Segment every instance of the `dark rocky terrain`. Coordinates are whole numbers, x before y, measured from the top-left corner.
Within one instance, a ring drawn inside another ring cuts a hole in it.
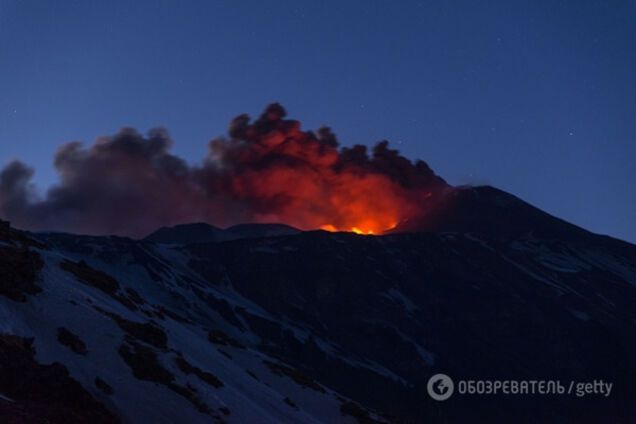
[[[288,227],[242,226],[224,231],[202,224],[164,229],[140,242],[126,238],[24,233],[3,225],[0,237],[0,416],[3,422],[181,422],[394,422],[399,423],[514,422],[631,423],[636,417],[636,245],[589,232],[547,214],[513,196],[489,187],[458,189],[419,222],[403,223],[394,233],[382,236],[361,236],[349,233],[298,232]],[[429,378],[440,371],[456,380],[559,380],[564,384],[602,379],[614,384],[610,397],[591,395],[466,396],[457,394],[442,403],[430,399],[425,388]],[[42,373],[56,376],[57,391],[49,390],[51,377],[40,379]]]

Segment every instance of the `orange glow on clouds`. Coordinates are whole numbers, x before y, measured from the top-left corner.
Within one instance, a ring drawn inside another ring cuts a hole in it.
[[[334,136],[327,129],[316,132],[302,131],[298,121],[283,119],[285,112],[279,105],[271,105],[259,120],[249,124],[246,117],[239,117],[232,123],[230,135],[234,138],[217,140],[211,144],[211,157],[219,164],[222,171],[222,184],[217,184],[232,201],[247,205],[251,215],[243,221],[268,222],[280,222],[305,230],[345,231],[368,235],[381,234],[420,214],[435,187],[444,185],[423,161],[412,162],[388,147],[388,142],[379,143],[370,152],[362,145],[339,148]]]

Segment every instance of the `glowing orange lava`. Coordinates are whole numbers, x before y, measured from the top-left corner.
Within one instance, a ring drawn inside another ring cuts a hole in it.
[[[338,231],[347,232],[352,232],[356,234],[363,235],[373,235],[380,234],[395,228],[397,225],[397,223],[392,223],[391,225],[384,229],[380,231],[375,230],[367,227],[362,227],[354,226],[350,228],[338,228],[331,224],[328,224],[320,226],[320,229],[331,232],[340,232]],[[378,226],[374,225],[374,228]]]

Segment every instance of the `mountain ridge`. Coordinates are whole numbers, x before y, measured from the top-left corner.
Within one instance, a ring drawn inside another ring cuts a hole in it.
[[[146,236],[142,240],[158,243],[171,244],[181,244],[196,243],[217,242],[248,238],[290,235],[299,233],[301,231],[288,225],[279,223],[261,224],[254,223],[250,224],[238,224],[222,229],[213,225],[201,222],[202,223],[182,224],[169,227],[163,227]]]
[[[462,206],[434,231],[398,232],[375,236],[314,231],[222,241],[170,244],[125,238],[22,232],[0,224],[0,340],[14,340],[0,345],[0,354],[20,358],[13,371],[0,363],[0,383],[12,375],[34,375],[40,368],[58,364],[100,407],[77,413],[102,415],[104,409],[122,422],[200,422],[367,423],[464,422],[468,420],[510,420],[522,422],[631,422],[636,413],[632,400],[636,382],[636,246],[588,232],[549,215],[517,212],[532,206],[503,192],[479,189],[459,192],[468,199],[446,203],[438,211]],[[427,379],[440,371],[457,380],[496,379],[500,380],[545,379],[584,382],[600,378],[615,383],[611,397],[476,397],[456,395],[444,402],[433,401],[426,392]],[[33,407],[25,393],[8,384],[0,384],[0,417],[6,418],[25,411],[50,421],[59,415],[54,400],[43,395]],[[516,222],[498,227],[496,218],[475,216],[499,208],[512,208],[496,213]],[[33,356],[10,347],[32,339]],[[42,390],[35,378],[22,383],[27,390]],[[34,273],[19,272],[20,279],[8,278],[26,267]]]

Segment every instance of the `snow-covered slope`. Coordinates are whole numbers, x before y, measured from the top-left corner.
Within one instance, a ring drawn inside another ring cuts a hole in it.
[[[356,422],[352,417],[342,414],[342,407],[351,404],[347,398],[318,383],[275,358],[257,350],[258,336],[248,331],[240,331],[223,317],[223,307],[210,307],[211,298],[228,308],[239,305],[257,315],[273,319],[269,314],[232,291],[231,287],[215,287],[187,268],[188,254],[159,245],[141,244],[125,239],[77,238],[57,235],[45,237],[46,245],[32,244],[28,249],[44,263],[34,281],[38,288],[37,295],[26,294],[26,301],[16,301],[0,295],[0,333],[32,339],[36,362],[44,365],[58,363],[67,368],[71,378],[79,383],[92,397],[124,422],[147,423],[208,422],[265,423],[309,423]],[[17,402],[25,394],[0,382],[0,417],[8,404]],[[6,249],[18,252],[25,247],[23,242],[6,237],[2,242]],[[88,411],[74,421],[70,414],[57,417],[67,422],[86,422],[94,411]],[[2,257],[6,266],[12,267],[11,258]],[[7,367],[12,364],[2,363],[0,369]],[[48,411],[40,411],[44,418]]]

